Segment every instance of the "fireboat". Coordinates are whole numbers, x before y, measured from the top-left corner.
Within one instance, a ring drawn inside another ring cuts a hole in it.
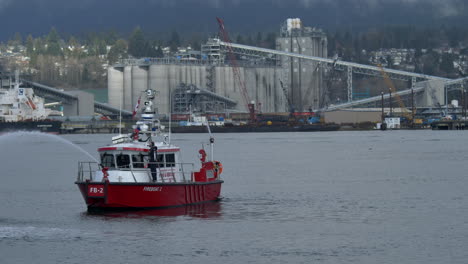
[[[156,90],[149,89],[144,91],[146,99],[140,118],[133,127],[133,133],[125,135],[120,134],[112,138],[112,144],[98,148],[100,162],[78,162],[78,176],[76,182],[87,206],[88,211],[150,209],[165,208],[204,203],[219,200],[223,181],[220,176],[223,169],[222,164],[218,161],[213,160],[213,149],[214,141],[208,123],[207,128],[210,135],[209,142],[205,145],[210,147],[210,161],[204,147],[198,151],[201,163],[199,169],[195,171],[195,164],[182,162],[180,148],[170,142],[170,127],[169,135],[164,133],[165,128],[156,117],[156,108],[152,105],[156,95]],[[135,108],[134,114],[138,111],[139,102]]]

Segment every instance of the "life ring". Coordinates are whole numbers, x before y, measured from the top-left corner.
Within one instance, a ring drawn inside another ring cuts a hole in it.
[[[217,161],[214,161],[213,165],[215,170],[217,170],[219,176],[221,174],[223,170],[223,166],[221,162]]]

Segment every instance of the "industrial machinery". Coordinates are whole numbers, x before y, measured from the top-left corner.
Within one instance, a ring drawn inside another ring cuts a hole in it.
[[[283,82],[280,78],[279,82],[280,80],[280,85],[284,94],[286,100],[289,113],[293,113],[295,110],[294,106],[293,106],[291,101],[287,90],[286,87],[285,88]]]
[[[444,112],[442,107],[438,100],[436,95],[436,91],[435,88],[430,86],[429,89],[429,94],[431,97],[434,104],[436,104],[437,109],[440,111],[440,118],[442,118],[446,116],[448,114]]]
[[[225,29],[224,23],[222,19],[217,17],[217,21],[219,25],[219,33],[223,39],[224,42],[228,44],[226,47],[229,55],[229,59],[232,65],[231,65],[233,70],[233,74],[240,88],[243,99],[249,112],[250,118],[251,123],[257,123],[257,118],[256,114],[255,103],[251,101],[246,88],[245,82],[241,79],[238,65],[237,60],[231,45],[231,41],[229,37],[228,33]]]
[[[389,88],[391,93],[392,94],[393,94],[400,108],[401,112],[402,115],[410,122],[412,122],[414,117],[414,108],[410,111],[407,109],[397,91],[393,83],[388,75],[385,71],[381,64],[378,64],[380,71],[385,82]]]

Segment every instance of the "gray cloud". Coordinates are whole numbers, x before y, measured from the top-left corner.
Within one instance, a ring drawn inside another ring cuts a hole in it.
[[[13,0],[0,0],[0,11],[4,8],[8,6],[12,1]]]
[[[307,8],[311,8],[318,4],[327,4],[334,7],[339,8],[342,3],[351,3],[361,7],[364,6],[370,10],[377,9],[383,5],[390,3],[414,6],[424,5],[425,6],[431,6],[443,16],[450,16],[459,14],[461,11],[459,7],[465,5],[466,0],[260,0],[263,2],[269,2],[274,6],[279,6],[298,5]],[[209,6],[213,8],[222,8],[228,6],[240,6],[258,2],[259,0],[137,0],[133,3],[138,6],[138,2],[147,3],[164,7],[174,7],[188,2],[191,3],[196,3],[202,6]],[[64,7],[83,6],[92,6],[92,4],[103,0],[91,0],[69,1],[66,0],[61,2]],[[52,0],[18,0],[16,1],[29,2],[45,5],[56,1]],[[14,0],[0,0],[0,9],[4,9],[14,2]]]
[[[370,11],[379,9],[386,4],[401,4],[403,9],[410,7],[414,8],[423,7],[429,7],[434,13],[441,17],[461,15],[464,9],[459,7],[464,7],[466,0],[264,0],[261,2],[268,2],[277,7],[290,6],[292,5],[299,6],[306,8],[312,8],[319,4],[325,4],[338,9],[344,3],[350,3],[360,8],[364,8]],[[222,8],[230,6],[239,6],[248,5],[248,4],[257,2],[260,0],[148,0],[151,2],[162,6],[171,7],[177,6],[180,2],[182,4],[185,2],[194,2],[214,8]]]
[[[341,11],[344,5],[346,8],[353,7],[364,15],[369,12],[380,11],[384,10],[385,6],[392,5],[401,5],[401,9],[427,10],[429,16],[442,17],[440,18],[464,15],[468,7],[468,0],[134,0],[133,5],[152,6],[162,8],[174,8],[183,7],[186,3],[198,6],[201,8],[214,8],[223,9],[233,7],[247,8],[252,4],[264,4],[266,9],[271,8],[296,7],[294,8],[312,9],[317,6],[326,6]],[[119,3],[125,1],[115,0],[81,0],[77,1],[71,0],[0,0],[0,12],[4,11],[18,2],[25,4],[31,4],[37,7],[41,7],[47,10],[51,6],[56,6],[65,10],[72,10],[76,8],[86,9],[88,8],[93,9],[98,3],[107,2],[112,2]]]
[[[298,4],[303,7],[308,8],[312,8],[319,4],[326,4],[339,9],[342,4],[346,3],[350,3],[360,8],[364,8],[370,11],[380,9],[387,4],[400,4],[404,8],[411,8],[426,7],[430,8],[433,14],[443,17],[448,17],[452,16],[463,15],[467,4],[467,0],[271,0],[272,4],[281,6],[293,4]],[[232,2],[238,3],[247,3],[254,0],[232,0]],[[222,2],[230,2],[229,0]]]
[[[290,0],[287,2],[292,2],[296,1],[305,7],[312,7],[317,4],[329,4],[339,8],[340,3],[346,2],[350,2],[355,4],[359,6],[365,6],[370,9],[378,9],[384,4],[388,4],[390,3],[416,7],[417,6],[432,6],[436,12],[443,16],[448,16],[459,15],[461,11],[459,6],[463,6],[466,1],[462,0]]]

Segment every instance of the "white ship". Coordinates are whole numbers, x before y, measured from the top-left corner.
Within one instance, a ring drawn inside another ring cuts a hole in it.
[[[52,133],[60,133],[61,121],[48,120],[49,116],[53,111],[44,107],[44,99],[35,95],[33,88],[20,88],[19,78],[16,75],[16,81],[12,86],[10,82],[9,87],[4,87],[0,86],[0,132],[9,131],[25,130],[32,131],[38,131]]]

